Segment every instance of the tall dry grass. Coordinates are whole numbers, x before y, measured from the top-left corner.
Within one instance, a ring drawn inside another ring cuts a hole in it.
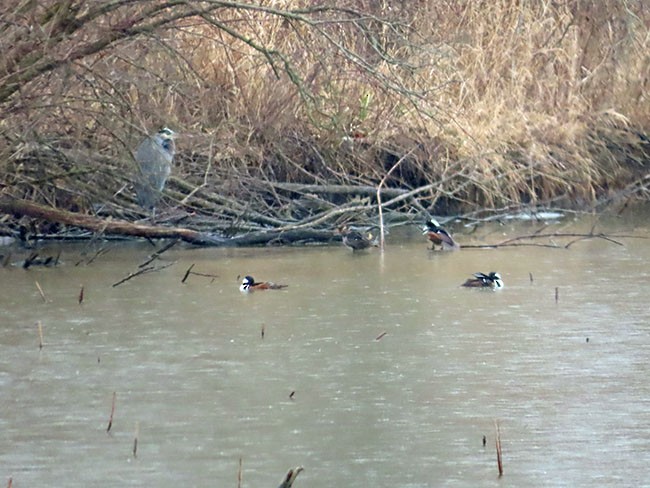
[[[175,175],[208,191],[250,197],[261,206],[273,204],[273,195],[261,194],[252,181],[265,180],[308,183],[376,185],[396,162],[402,160],[387,182],[387,186],[412,188],[431,185],[416,197],[422,206],[436,213],[525,204],[589,205],[648,173],[649,145],[650,14],[642,1],[514,1],[405,2],[358,0],[334,2],[339,9],[306,14],[301,9],[313,6],[310,1],[262,1],[255,5],[215,8],[202,15],[180,15],[178,9],[159,9],[161,2],[127,2],[77,30],[50,6],[72,5],[77,20],[93,5],[82,0],[75,2],[36,2],[28,12],[17,3],[3,6],[2,49],[7,52],[0,76],[5,82],[26,57],[26,47],[44,58],[71,60],[22,83],[19,90],[0,102],[4,115],[0,123],[0,148],[5,176],[4,191],[14,191],[24,169],[15,149],[29,141],[46,141],[57,147],[75,148],[86,155],[84,190],[74,190],[74,179],[58,189],[80,193],[72,200],[89,208],[94,180],[104,199],[126,182],[133,163],[130,153],[144,133],[166,124],[182,133]],[[70,54],[109,35],[146,26],[96,52],[76,58]],[[345,8],[365,16],[347,15]]]

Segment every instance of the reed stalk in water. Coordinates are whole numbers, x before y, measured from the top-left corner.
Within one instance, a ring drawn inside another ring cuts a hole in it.
[[[497,462],[499,477],[503,476],[502,450],[501,446],[500,429],[498,421],[495,421],[495,425],[496,435],[495,443],[497,458]]]
[[[242,480],[243,474],[242,469],[243,459],[240,455],[239,459],[239,463],[237,477],[237,488],[241,488],[242,486]]]
[[[44,345],[43,334],[43,330],[41,321],[38,321],[37,324],[38,333],[39,337],[39,350],[43,350],[42,349]]]
[[[110,413],[108,425],[106,431],[108,433],[109,433],[112,427],[113,420],[116,404],[116,392],[113,392],[112,401],[111,411]]]
[[[43,290],[41,286],[38,281],[35,281],[35,284],[44,303],[47,303],[47,300]]]
[[[137,456],[138,441],[139,433],[139,422],[135,422],[135,429],[133,447],[132,452],[135,459]]]

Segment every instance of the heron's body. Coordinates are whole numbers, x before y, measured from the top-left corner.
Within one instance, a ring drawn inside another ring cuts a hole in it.
[[[154,135],[146,138],[141,142],[136,151],[135,158],[138,165],[139,173],[135,186],[138,202],[140,206],[147,210],[153,211],[160,198],[166,182],[171,172],[172,161],[175,154],[175,146],[174,139],[176,135],[172,130],[165,128]]]

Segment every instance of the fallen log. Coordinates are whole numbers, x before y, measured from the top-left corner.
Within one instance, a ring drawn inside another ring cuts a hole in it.
[[[131,236],[152,239],[160,238],[169,239],[180,239],[191,244],[210,246],[227,245],[227,240],[220,236],[184,228],[173,228],[140,224],[112,218],[105,219],[48,207],[24,200],[5,197],[0,199],[0,212],[20,217],[25,216],[77,227],[89,230],[97,234]]]
[[[252,232],[229,238],[209,232],[203,232],[185,228],[159,226],[140,224],[112,218],[105,219],[48,207],[24,200],[6,197],[2,197],[0,201],[0,212],[20,217],[24,216],[58,223],[85,229],[100,235],[114,235],[152,239],[179,239],[195,245],[224,247],[229,246],[256,246],[274,244],[289,244],[297,242],[329,242],[334,238],[333,231],[310,229],[290,229],[264,230],[256,232]]]

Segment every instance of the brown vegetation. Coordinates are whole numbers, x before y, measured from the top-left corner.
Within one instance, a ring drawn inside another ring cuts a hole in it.
[[[586,206],[621,196],[648,196],[650,53],[650,14],[641,0],[567,1],[403,2],[352,0],[315,5],[307,0],[246,3],[214,1],[128,1],[50,0],[43,2],[10,1],[0,6],[0,112],[0,198],[26,200],[59,209],[106,218],[139,219],[146,215],[135,203],[132,186],[135,165],[132,152],[144,134],[166,125],[180,132],[177,156],[158,219],[162,222],[227,235],[267,229],[334,229],[343,220],[376,219],[376,189],[381,181],[383,209],[404,212],[458,213],[484,208],[515,208],[522,205]],[[37,220],[36,232],[57,233],[61,228]],[[16,232],[16,219],[4,219],[5,232]]]

